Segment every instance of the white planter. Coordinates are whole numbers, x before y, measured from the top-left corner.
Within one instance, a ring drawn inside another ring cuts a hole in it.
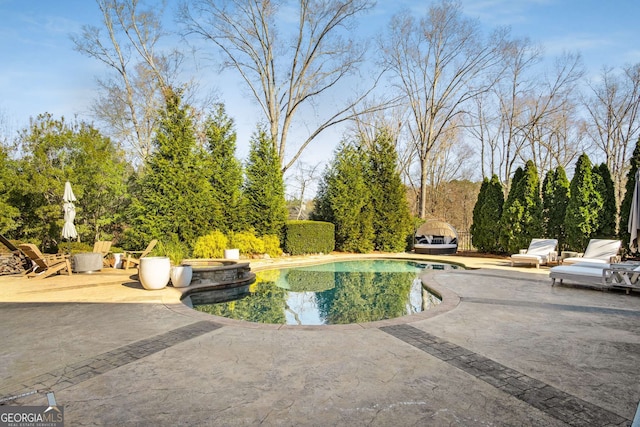
[[[140,259],[139,266],[139,279],[143,287],[148,290],[152,290],[163,289],[169,283],[171,265],[168,257],[144,257]]]
[[[182,265],[178,266],[175,266],[171,268],[170,276],[172,285],[177,288],[188,287],[191,282],[193,272],[192,270],[192,266],[188,265]]]
[[[224,257],[225,259],[238,260],[240,259],[239,250],[240,249],[225,249],[224,252]]]
[[[114,263],[113,268],[116,269],[120,269],[122,268],[124,259],[123,258],[124,253],[114,253],[113,255],[114,259]]]

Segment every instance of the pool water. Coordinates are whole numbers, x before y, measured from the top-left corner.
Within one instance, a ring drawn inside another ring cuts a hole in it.
[[[321,325],[358,323],[389,319],[421,312],[440,303],[439,298],[423,287],[419,277],[425,269],[445,270],[459,268],[454,265],[402,260],[360,260],[335,262],[309,266],[257,272],[256,282],[249,287],[249,291],[243,298],[222,303],[210,304],[216,291],[206,291],[209,295],[191,294],[192,304],[196,310],[220,316],[260,323],[298,325]]]

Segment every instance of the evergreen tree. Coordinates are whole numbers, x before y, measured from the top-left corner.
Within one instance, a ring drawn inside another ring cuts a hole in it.
[[[55,120],[51,114],[42,114],[31,122],[29,128],[22,130],[18,138],[22,156],[19,160],[11,162],[18,177],[29,185],[12,185],[6,201],[20,212],[9,237],[38,244],[46,252],[56,252],[62,239],[61,232],[63,225],[62,199],[65,181],[70,181],[77,198],[75,224],[81,242],[92,244],[97,235],[109,240],[119,232],[126,192],[125,183],[130,172],[126,165],[123,154],[110,139],[103,136],[93,126],[83,122],[67,122],[64,118]],[[8,173],[11,178],[11,171],[3,170],[0,174]]]
[[[489,182],[487,177],[483,181],[476,205],[474,206],[473,223],[471,229],[473,245],[481,252],[490,253],[497,253],[502,251],[498,239],[500,228],[500,220],[504,203],[504,196],[503,187],[499,180],[498,176],[494,174]]]
[[[274,149],[272,141],[263,128],[259,128],[252,137],[250,145],[250,150],[243,191],[246,202],[245,210],[249,227],[253,228],[258,236],[273,235],[281,236],[288,215],[284,193],[284,183],[279,158]]]
[[[524,170],[522,167],[518,167],[514,173],[514,175],[511,181],[511,184],[509,188],[509,192],[505,201],[506,205],[511,205],[518,192],[515,189],[524,176]]]
[[[140,179],[139,190],[133,199],[130,211],[132,229],[128,231],[129,246],[144,246],[153,237],[165,242],[174,241],[182,242],[192,245],[198,237],[206,234],[215,215],[215,206],[213,202],[211,185],[208,178],[206,155],[196,144],[194,124],[189,107],[183,104],[179,93],[171,91],[166,94],[165,107],[160,113],[160,124],[153,143],[155,151],[146,159],[144,172]]]
[[[246,229],[245,216],[242,210],[242,194],[243,174],[241,162],[235,157],[236,145],[236,133],[234,127],[234,121],[228,117],[223,104],[218,104],[205,123],[205,134],[211,163],[209,167],[210,175],[210,181],[212,185],[213,199],[220,210],[220,215],[213,220],[212,228],[218,229],[224,232],[231,231],[240,231]]]
[[[123,232],[124,211],[128,198],[126,182],[131,173],[131,167],[124,160],[123,154],[110,139],[102,136],[96,129],[91,126],[83,124],[76,133],[75,151],[73,155],[73,174],[69,177],[74,183],[74,190],[78,199],[75,203],[77,210],[83,213],[78,222],[78,229],[84,242],[91,244],[95,241],[102,240],[112,240]],[[93,177],[88,180],[84,177]]]
[[[594,178],[598,176],[596,187],[603,201],[602,209],[598,214],[598,225],[593,235],[594,237],[610,239],[616,237],[616,229],[617,209],[615,197],[615,187],[608,167],[604,162],[599,166],[594,166],[593,170]]]
[[[18,227],[17,219],[20,214],[19,210],[11,204],[9,199],[11,190],[15,186],[16,180],[16,169],[14,164],[8,156],[7,150],[2,146],[0,146],[0,234],[7,234],[7,232]]]
[[[567,244],[570,249],[580,251],[584,250],[597,229],[598,221],[598,213],[601,211],[603,203],[602,198],[595,185],[592,172],[592,165],[590,160],[586,154],[582,154],[578,159],[573,177],[570,186],[570,196],[565,218],[565,227],[567,235]]]
[[[481,213],[482,207],[486,201],[487,193],[489,185],[489,178],[484,177],[478,194],[476,203],[475,203],[472,215],[472,224],[470,229],[472,244],[478,251],[487,253],[483,238],[484,237],[483,233],[485,225]]]
[[[629,170],[626,177],[625,194],[620,209],[619,235],[623,242],[623,251],[630,247],[629,246],[630,235],[628,229],[628,225],[634,189],[636,181],[635,177],[637,172],[640,167],[640,138],[639,138],[634,149],[631,159],[630,158]]]
[[[390,134],[386,131],[381,131],[376,136],[369,153],[369,166],[367,174],[371,190],[371,202],[373,210],[374,246],[376,250],[391,252],[400,252],[406,250],[407,236],[411,231],[411,221],[405,188],[397,168],[397,154]]]
[[[536,165],[531,161],[527,161],[522,177],[517,181],[516,185],[512,188],[502,213],[500,235],[500,244],[507,252],[517,253],[519,249],[528,247],[532,238],[536,238],[542,235],[542,203],[540,195],[540,185]]]
[[[566,176],[565,169],[559,166],[554,170],[549,170],[545,178],[543,185],[543,219],[544,235],[549,238],[554,238],[558,240],[558,246],[559,250],[564,250],[566,239],[565,220],[566,210],[569,199],[569,188],[570,184]]]
[[[350,144],[342,143],[338,148],[330,165],[326,170],[319,186],[315,209],[311,216],[312,219],[330,222],[335,225],[336,250],[348,252],[368,252],[373,250],[374,231],[373,224],[373,210],[371,206],[371,196],[370,187],[365,174],[367,166],[367,160],[357,148]]]

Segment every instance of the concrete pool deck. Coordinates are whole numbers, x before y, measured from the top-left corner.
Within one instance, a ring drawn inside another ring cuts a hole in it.
[[[551,285],[547,268],[511,267],[506,259],[447,256],[413,256],[409,257],[462,263],[475,270],[430,271],[423,280],[445,297],[439,313],[371,324],[325,327],[286,327],[239,322],[195,312],[180,302],[181,292],[171,287],[158,291],[144,291],[135,278],[135,271],[105,269],[100,274],[60,276],[40,280],[0,277],[0,405],[46,405],[45,393],[53,390],[58,405],[64,405],[66,426],[107,425],[251,426],[256,425],[367,426],[446,425],[471,426],[581,426],[632,425],[640,397],[640,299],[638,295]],[[252,270],[295,264],[299,258],[252,261]],[[333,261],[337,256],[313,256],[313,261]]]

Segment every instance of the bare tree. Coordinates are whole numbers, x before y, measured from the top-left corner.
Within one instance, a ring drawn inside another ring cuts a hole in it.
[[[639,109],[640,105],[640,64],[626,67],[618,74],[608,67],[602,70],[600,82],[590,85],[591,95],[583,101],[589,117],[587,128],[588,138],[604,153],[607,165],[611,172],[616,188],[616,197],[618,201],[622,200],[625,182],[627,162],[631,144],[638,139],[640,131]]]
[[[568,162],[579,155],[581,138],[570,139],[571,136],[578,136],[568,131],[568,125],[576,123],[577,111],[576,103],[578,90],[577,86],[584,74],[581,58],[578,54],[566,53],[555,59],[553,67],[546,78],[540,81],[531,97],[525,100],[524,115],[517,131],[527,150],[519,153],[522,163],[532,159],[538,170],[539,174],[543,175],[551,168],[560,165],[566,168],[566,164],[553,162],[561,158]]]
[[[333,91],[344,90],[339,84],[356,73],[364,60],[365,48],[343,36],[351,30],[356,18],[373,6],[373,0],[297,0],[297,15],[292,18],[285,13],[292,10],[288,1],[264,0],[198,0],[182,5],[180,20],[186,25],[187,33],[196,34],[212,42],[222,53],[225,60],[224,66],[238,72],[262,110],[276,151],[281,159],[283,171],[291,167],[308,145],[327,128],[350,119],[361,112],[357,107],[372,89],[354,95],[353,99],[327,112],[316,110],[319,124],[312,125],[307,136],[290,159],[285,159],[289,132],[302,109],[308,107],[313,109]],[[286,26],[277,26],[282,21],[286,21],[292,32],[283,31]]]
[[[480,142],[480,151],[479,156],[481,177],[491,176],[499,173],[500,165],[496,164],[501,156],[501,148],[499,142],[500,109],[497,105],[496,98],[492,92],[486,92],[478,94],[473,100],[473,103],[468,112],[469,124],[467,130],[471,138]]]
[[[541,54],[539,48],[531,43],[529,39],[511,40],[503,51],[504,70],[498,83],[495,87],[494,93],[497,98],[499,121],[497,131],[497,139],[500,145],[500,171],[498,175],[508,191],[511,173],[515,163],[520,158],[520,154],[527,140],[526,135],[529,129],[529,119],[533,119],[535,107],[535,102],[531,102],[537,98],[536,83],[531,76],[530,69],[541,61]]]
[[[483,176],[498,175],[505,186],[505,191],[509,191],[510,179],[515,166],[532,159],[541,173],[558,165],[566,166],[576,155],[581,140],[574,130],[577,120],[576,101],[577,85],[583,74],[579,55],[565,54],[556,59],[553,67],[545,74],[540,72],[542,56],[540,49],[526,38],[508,41],[504,45],[501,72],[498,81],[489,92],[483,93],[475,98],[475,106],[470,116],[472,124],[469,129],[471,135],[480,141]]]
[[[303,163],[296,163],[295,173],[292,179],[294,183],[289,186],[296,193],[291,195],[292,200],[298,202],[298,206],[296,206],[296,220],[305,219],[308,217],[308,213],[305,213],[307,200],[306,202],[305,198],[312,189],[311,187],[319,180],[319,172],[318,170],[321,164],[317,163],[311,165]]]
[[[480,76],[486,77],[492,69],[500,64],[501,51],[505,36],[505,32],[496,32],[489,40],[485,40],[476,21],[463,18],[460,3],[444,0],[430,8],[428,14],[419,21],[407,11],[392,18],[389,36],[380,40],[384,65],[394,73],[396,85],[408,103],[411,116],[409,127],[412,142],[420,164],[420,216],[425,217],[427,210],[427,193],[429,153],[445,132],[450,132],[452,124],[460,124],[459,116],[465,113],[466,104],[477,95],[488,90],[490,86],[481,82]]]
[[[569,164],[575,161],[583,151],[584,127],[578,118],[577,105],[573,102],[567,102],[562,106],[552,110],[540,117],[540,119],[531,126],[528,139],[527,148],[521,156],[523,161],[531,159],[537,167],[540,176],[544,176],[546,172],[559,166],[566,169]]]
[[[98,82],[101,92],[92,109],[95,116],[108,125],[112,135],[116,140],[121,141],[130,149],[133,160],[143,160],[150,152],[152,139],[156,128],[157,112],[163,104],[164,97],[163,92],[169,87],[175,87],[177,77],[183,56],[176,50],[167,53],[159,52],[157,48],[160,40],[165,34],[160,21],[165,5],[150,4],[146,7],[138,0],[96,0],[102,15],[102,27],[84,26],[81,35],[71,36],[76,50],[105,64],[113,71],[112,77],[99,78]]]

